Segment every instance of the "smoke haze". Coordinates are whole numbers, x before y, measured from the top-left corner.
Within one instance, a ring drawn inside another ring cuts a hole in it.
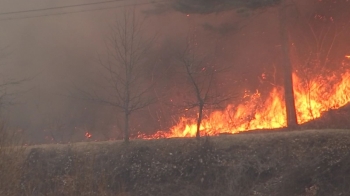
[[[181,115],[195,115],[191,112],[179,114],[177,110],[169,109],[164,103],[172,99],[180,99],[186,91],[183,86],[176,86],[179,80],[173,73],[177,73],[173,58],[173,51],[180,48],[188,35],[195,34],[197,43],[201,53],[207,55],[213,65],[229,67],[229,71],[222,73],[216,82],[220,91],[234,93],[241,96],[246,88],[251,91],[261,89],[267,94],[272,85],[281,85],[282,78],[279,74],[280,50],[278,23],[278,9],[274,6],[261,10],[239,12],[234,9],[227,9],[220,4],[197,6],[201,1],[193,1],[196,6],[191,6],[191,1],[187,1],[186,5],[176,6],[176,2],[153,4],[143,0],[135,0],[60,9],[24,13],[0,14],[0,33],[1,63],[0,72],[4,82],[25,80],[19,85],[9,85],[7,91],[15,94],[14,104],[3,107],[3,119],[15,130],[23,130],[29,141],[37,143],[79,141],[84,140],[85,132],[92,133],[94,140],[121,139],[121,120],[116,108],[79,99],[78,89],[89,89],[98,83],[103,83],[102,71],[99,62],[99,56],[104,57],[107,52],[106,42],[111,34],[111,26],[115,25],[116,19],[121,17],[125,5],[140,4],[135,9],[138,18],[146,18],[144,25],[144,37],[157,36],[149,60],[149,73],[153,76],[149,83],[155,82],[154,93],[162,100],[138,112],[132,119],[132,135],[141,132],[150,133],[160,130],[167,130]],[[56,1],[34,0],[12,0],[0,2],[0,13],[12,12],[80,4],[93,3],[98,1],[66,0]],[[316,12],[328,17],[328,5],[319,5],[317,1],[298,0],[301,15],[311,21]],[[344,56],[349,50],[349,38],[343,43],[338,43],[338,53],[333,55]],[[341,22],[345,16],[337,13],[333,8],[332,16]],[[297,44],[304,48],[296,32],[293,38]],[[307,26],[293,24],[302,32]],[[266,74],[268,82],[262,82],[261,74]],[[240,102],[236,97],[229,102]],[[93,11],[82,12],[82,10],[101,9]],[[348,32],[349,28],[345,27],[344,32]],[[279,1],[270,1],[274,5]],[[294,20],[300,23],[300,19]]]

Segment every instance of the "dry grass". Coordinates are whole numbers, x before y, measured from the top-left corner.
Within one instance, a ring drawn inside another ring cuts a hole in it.
[[[94,148],[94,146],[86,145],[85,147],[85,151],[81,151],[80,144],[74,145],[55,145],[40,147],[29,147],[27,150],[27,158],[23,165],[22,182],[23,187],[21,191],[21,195],[39,195],[56,196],[60,195],[65,196],[73,196],[77,195],[86,196],[93,196],[97,195],[106,196],[129,196],[121,181],[115,189],[110,189],[107,177],[108,171],[96,173],[94,166],[96,155],[89,150],[90,147]]]
[[[4,170],[9,182],[1,180],[1,195],[96,195],[147,196],[151,195],[214,196],[234,196],[253,195],[286,196],[303,195],[307,196],[316,195],[350,195],[350,190],[346,183],[350,180],[350,143],[350,132],[346,130],[310,130],[305,131],[244,134],[203,138],[199,142],[191,138],[182,138],[151,140],[133,140],[127,145],[120,141],[106,142],[77,143],[72,145],[49,145],[31,146],[24,149],[4,147],[8,154],[15,155],[16,159],[6,158],[8,169]]]
[[[41,195],[50,196],[74,196],[78,195],[85,196],[93,196],[97,195],[104,196],[130,196],[124,189],[123,183],[119,184],[118,190],[108,191],[108,183],[105,174],[101,174],[97,179],[93,170],[94,155],[90,156],[81,156],[81,154],[87,155],[81,151],[82,143],[78,143],[75,145],[56,145],[24,146],[18,136],[12,132],[6,130],[5,126],[0,126],[0,196],[7,196],[19,195],[28,196],[37,196]],[[48,155],[47,160],[57,155],[54,165],[50,165],[50,161],[46,162],[46,160],[38,157],[40,153],[45,153]],[[90,146],[87,142],[83,147],[88,150]],[[95,144],[90,147],[96,148]],[[91,152],[85,151],[88,155]]]
[[[0,195],[14,195],[20,189],[21,169],[24,158],[23,154],[25,149],[22,147],[21,142],[15,133],[7,131],[4,124],[0,124],[0,174],[1,178],[0,183]]]

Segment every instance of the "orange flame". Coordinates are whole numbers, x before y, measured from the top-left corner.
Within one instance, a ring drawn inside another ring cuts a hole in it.
[[[245,98],[249,96],[250,101],[239,105],[229,105],[223,110],[214,111],[203,119],[200,129],[202,135],[217,135],[220,133],[237,133],[241,131],[260,129],[268,129],[286,127],[286,117],[283,89],[273,88],[267,99],[262,103],[259,91],[251,95],[243,95]],[[345,105],[350,101],[350,70],[339,76],[333,75],[325,77],[320,77],[309,81],[307,86],[295,73],[293,77],[296,111],[299,124],[307,122],[316,118],[320,117],[322,113],[330,109],[335,109]],[[195,118],[191,118],[181,117],[178,123],[167,132],[163,131],[159,131],[153,135],[149,136],[140,134],[138,138],[145,138],[149,139],[179,137],[195,137],[197,123]]]
[[[92,137],[92,133],[91,135],[88,131],[87,133],[86,131],[85,136],[88,140],[89,139]]]

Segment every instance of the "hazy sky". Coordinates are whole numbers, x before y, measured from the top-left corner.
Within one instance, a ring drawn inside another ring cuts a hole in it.
[[[104,41],[110,32],[109,27],[113,22],[122,8],[53,16],[34,17],[36,16],[55,13],[72,12],[89,9],[93,9],[104,8],[112,6],[119,6],[137,1],[123,1],[121,2],[82,7],[16,14],[0,14],[0,41],[3,53],[6,54],[1,60],[1,73],[12,79],[30,78],[30,80],[22,84],[18,104],[14,107],[8,108],[12,120],[15,124],[24,129],[36,127],[43,122],[43,118],[49,114],[54,115],[50,117],[55,119],[54,114],[60,115],[65,112],[71,100],[65,97],[67,88],[94,70],[98,53],[105,49],[104,45]],[[98,1],[88,1],[70,0],[54,1],[36,0],[30,1],[20,0],[0,1],[0,13],[62,6],[94,2]],[[22,17],[27,19],[13,19]]]
[[[7,108],[8,117],[12,123],[23,129],[42,129],[41,124],[49,118],[57,118],[63,115],[68,116],[72,111],[72,102],[80,102],[65,97],[69,94],[66,90],[76,83],[80,84],[96,73],[100,67],[97,64],[97,55],[105,53],[105,40],[111,33],[110,25],[114,25],[115,20],[125,7],[119,7],[128,4],[149,2],[145,0],[135,1],[130,0],[89,6],[15,14],[2,14],[3,13],[63,6],[99,2],[95,0],[84,1],[74,0],[51,1],[41,0],[27,1],[23,0],[0,1],[0,46],[4,57],[1,60],[0,70],[3,75],[14,80],[19,80],[23,78],[31,78],[22,84],[17,99],[18,104],[12,107]],[[164,13],[163,18],[151,16],[146,24],[146,29],[151,34],[157,33],[161,34],[172,31],[179,19],[186,19],[185,14],[177,14],[174,18]],[[99,11],[90,11],[78,13],[49,16],[41,16],[39,15],[57,14],[91,9],[103,9]],[[139,5],[137,11],[141,18],[146,17],[141,12],[152,8],[152,5]],[[171,24],[167,21],[166,17],[172,19]],[[103,8],[118,7],[113,9],[105,9]],[[182,26],[185,31],[188,27]],[[83,116],[78,118],[88,118]],[[106,117],[102,114],[101,118]]]
[[[7,47],[5,52],[12,53],[1,60],[6,62],[3,69],[8,69],[13,74],[20,77],[24,74],[31,76],[35,75],[40,84],[41,88],[47,88],[51,90],[56,91],[55,85],[60,85],[70,79],[74,78],[74,74],[80,74],[82,68],[90,67],[89,64],[94,64],[98,53],[102,53],[105,48],[104,42],[111,32],[110,27],[116,19],[119,13],[123,11],[123,7],[98,11],[91,11],[79,13],[50,16],[35,17],[35,16],[56,13],[74,12],[84,10],[104,8],[129,4],[147,2],[146,0],[138,1],[129,0],[112,3],[89,6],[35,12],[16,14],[0,15],[0,21],[1,25],[0,34],[0,42],[2,47]],[[17,0],[13,1],[0,1],[0,13],[16,11],[73,5],[98,1],[94,0],[86,1],[70,0],[54,1],[34,0],[29,2],[24,0]],[[147,22],[147,28],[154,32],[165,31],[171,27],[163,21],[153,17],[154,21]],[[150,5],[139,6],[140,10],[150,9]],[[30,17],[26,19],[12,19],[22,17]],[[172,22],[176,22],[175,18]]]
[[[35,17],[40,15],[57,14],[84,10],[104,8],[115,6],[121,6],[127,4],[149,2],[145,0],[134,1],[130,0],[98,5],[16,14],[2,14],[3,13],[63,6],[94,2],[98,0],[62,0],[58,1],[36,0],[9,0],[0,2],[0,45],[4,48],[5,57],[1,59],[2,65],[0,71],[11,78],[18,79],[30,77],[31,79],[21,86],[21,93],[18,104],[8,110],[8,117],[18,126],[24,129],[31,129],[40,127],[44,118],[53,118],[57,115],[68,114],[73,101],[64,96],[68,94],[66,90],[74,83],[80,83],[92,74],[98,71],[97,60],[97,55],[105,52],[105,41],[111,32],[110,27],[124,8],[122,7],[97,11],[91,11],[69,14]],[[147,17],[146,28],[146,34],[158,33],[159,37],[157,46],[161,46],[163,41],[169,39],[179,39],[188,33],[189,29],[197,29],[202,38],[201,45],[208,48],[217,47],[221,56],[217,58],[219,63],[241,67],[244,74],[253,73],[254,81],[258,81],[255,75],[264,70],[263,66],[274,62],[266,56],[273,50],[279,50],[271,32],[275,27],[275,23],[268,19],[275,15],[274,11],[258,17],[258,22],[248,27],[242,32],[235,32],[236,25],[235,12],[225,12],[206,15],[189,15],[169,10],[159,15],[155,14],[144,15],[144,11],[152,10],[153,5],[148,5],[141,5],[137,7],[137,14],[142,18]],[[230,75],[227,80],[231,83],[242,78],[235,78]],[[256,64],[257,61],[263,62],[262,66]],[[265,46],[265,50],[260,49]]]

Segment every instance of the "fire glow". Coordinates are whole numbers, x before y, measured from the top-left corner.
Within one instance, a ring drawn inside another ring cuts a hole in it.
[[[92,137],[92,133],[91,135],[88,131],[87,133],[86,131],[85,136],[88,140],[89,139]]]
[[[270,92],[269,96],[263,101],[258,90],[255,94],[247,95],[250,100],[238,105],[229,105],[223,110],[219,111],[215,111],[204,117],[200,128],[202,136],[207,135],[217,135],[221,133],[229,133],[233,134],[243,131],[258,129],[269,129],[286,127],[286,117],[283,88],[273,88]],[[323,112],[327,111],[331,109],[336,109],[347,104],[350,100],[350,71],[338,75],[332,74],[327,74],[327,76],[309,80],[307,86],[297,74],[293,74],[294,93],[297,116],[299,124],[305,123],[321,116]],[[196,133],[197,119],[193,118],[181,117],[178,123],[174,126],[170,128],[170,131],[159,131],[153,135],[147,136],[143,135],[139,135],[140,138],[149,139],[179,137],[195,137]]]

